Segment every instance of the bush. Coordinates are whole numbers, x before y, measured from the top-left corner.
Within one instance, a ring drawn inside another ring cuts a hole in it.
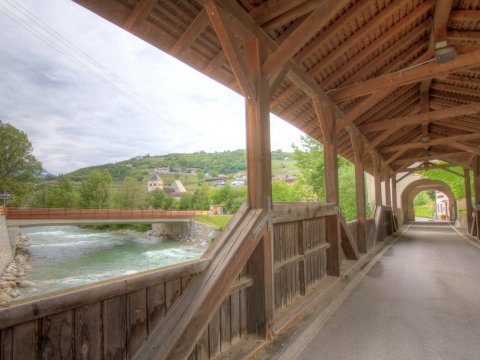
[[[415,209],[415,216],[417,217],[421,217],[431,219],[433,219],[434,215],[434,210],[431,205],[422,205],[420,206],[416,206]]]

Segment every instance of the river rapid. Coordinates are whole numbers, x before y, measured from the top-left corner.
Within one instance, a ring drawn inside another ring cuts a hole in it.
[[[34,283],[32,287],[22,289],[20,298],[24,298],[64,289],[92,283],[125,275],[133,274],[142,271],[183,262],[199,258],[206,250],[208,246],[207,242],[191,243],[169,240],[159,237],[146,235],[139,233],[121,233],[86,229],[75,226],[56,226],[52,227],[34,227],[21,229],[21,233],[29,238],[28,248],[32,254],[31,271],[25,275],[25,279]]]

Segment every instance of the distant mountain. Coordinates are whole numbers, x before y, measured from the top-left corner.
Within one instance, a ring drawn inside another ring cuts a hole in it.
[[[227,175],[246,170],[246,150],[240,149],[238,150],[208,153],[203,151],[187,154],[178,153],[156,156],[147,155],[143,156],[137,156],[128,160],[102,165],[80,169],[67,174],[73,181],[82,181],[92,170],[105,170],[109,171],[114,181],[120,181],[128,176],[132,176],[140,180],[146,180],[150,175],[153,169],[160,168],[169,168],[172,173],[209,173],[210,175],[223,174]],[[277,150],[272,152],[272,160],[278,160],[291,159],[294,154]]]

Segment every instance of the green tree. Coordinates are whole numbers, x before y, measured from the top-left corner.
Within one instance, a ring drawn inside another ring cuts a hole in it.
[[[33,148],[26,134],[13,126],[7,123],[0,121],[0,192],[6,191],[11,193],[17,197],[22,198],[31,188],[31,182],[35,180],[42,170],[42,164],[32,155]]]
[[[208,210],[210,205],[210,190],[208,185],[204,184],[201,188],[196,190],[193,195],[192,202],[193,209],[198,210]]]
[[[147,198],[147,202],[152,208],[157,209],[161,209],[163,205],[163,202],[166,196],[163,190],[162,190],[158,188],[148,193]]]
[[[164,200],[163,198],[162,208],[166,210],[173,210],[176,208],[177,200],[174,198],[169,196],[165,196]]]
[[[305,200],[308,196],[303,184],[301,181],[297,181],[293,184],[288,184],[287,182],[279,180],[272,182],[272,193],[273,201],[278,202],[300,202]]]
[[[120,191],[116,195],[117,204],[118,204],[120,208],[127,209],[135,209],[143,207],[145,200],[145,195],[144,188],[141,183],[134,178],[130,176],[125,177],[120,186]]]
[[[306,185],[310,187],[317,201],[325,201],[325,172],[323,150],[323,145],[312,138],[307,136],[301,136],[301,147],[294,146],[294,159],[296,160],[302,176]]]
[[[193,195],[188,193],[183,195],[182,196],[178,202],[177,205],[177,209],[182,210],[186,210],[191,209],[194,207],[192,205]]]
[[[49,198],[48,206],[52,207],[63,207],[67,208],[74,207],[76,203],[77,195],[72,183],[68,177],[64,175],[60,176],[56,185],[52,187]]]
[[[110,186],[112,182],[112,178],[110,174],[107,170],[101,171],[95,170],[90,172],[86,180],[83,181],[81,185],[81,195],[82,205],[86,207],[93,208],[104,208],[108,206],[108,202],[110,197]]]

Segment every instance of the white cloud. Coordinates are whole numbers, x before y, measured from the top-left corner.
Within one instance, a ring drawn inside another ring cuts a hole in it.
[[[171,152],[181,152],[225,150],[245,147],[245,127],[243,98],[184,64],[72,2],[64,0],[5,0],[0,5],[0,42],[2,46],[0,58],[0,118],[26,132],[34,146],[34,153],[43,163],[45,168],[54,173],[65,173],[80,167],[121,160],[144,154],[165,154]],[[301,133],[295,128],[272,116],[272,149],[290,150],[291,143],[297,141]],[[36,32],[43,34],[43,41],[12,20],[4,12],[18,19]],[[28,18],[19,14],[22,6],[36,17]],[[38,26],[47,23],[56,33],[47,33]]]

